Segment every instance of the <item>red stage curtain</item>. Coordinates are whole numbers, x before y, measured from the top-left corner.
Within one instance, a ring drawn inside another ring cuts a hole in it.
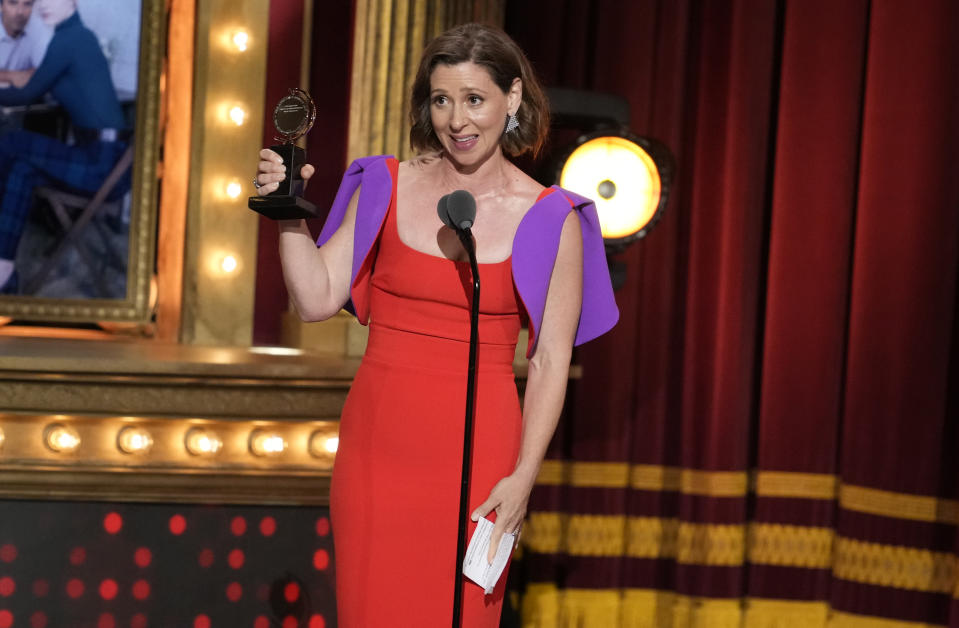
[[[861,627],[959,626],[959,492],[955,449],[959,443],[959,79],[959,4],[950,0],[789,0],[523,0],[507,2],[507,29],[526,50],[547,84],[618,93],[630,101],[633,132],[663,140],[677,156],[678,175],[663,222],[622,256],[628,267],[627,283],[617,294],[623,317],[616,330],[578,351],[585,377],[573,386],[563,421],[534,492],[515,578],[522,581],[523,626],[853,626]]]

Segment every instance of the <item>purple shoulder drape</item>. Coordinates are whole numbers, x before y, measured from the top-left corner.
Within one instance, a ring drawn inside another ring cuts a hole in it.
[[[579,345],[604,333],[614,326],[619,316],[612,289],[597,212],[591,201],[555,186],[555,191],[536,202],[521,221],[513,240],[512,267],[513,281],[529,316],[530,338],[527,355],[532,355],[543,320],[548,288],[559,245],[563,222],[570,211],[576,211],[580,221],[583,240],[583,302],[574,344]],[[355,302],[366,302],[366,298],[358,299],[356,292],[368,290],[368,282],[358,278],[361,269],[372,252],[391,199],[393,183],[387,164],[388,156],[371,156],[355,160],[347,169],[317,242],[320,247],[329,240],[342,222],[351,199],[359,187],[359,194],[354,239],[351,285],[351,300],[344,306],[363,324],[367,324],[370,313],[356,310]]]

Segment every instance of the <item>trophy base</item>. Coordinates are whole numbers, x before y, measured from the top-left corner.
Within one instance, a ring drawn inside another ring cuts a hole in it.
[[[320,217],[316,206],[302,197],[296,196],[256,196],[248,198],[248,207],[266,217],[274,220],[307,219]]]

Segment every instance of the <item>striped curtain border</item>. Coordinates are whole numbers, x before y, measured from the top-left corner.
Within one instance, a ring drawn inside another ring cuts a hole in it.
[[[760,598],[728,599],[693,597],[662,590],[642,589],[559,589],[553,583],[534,583],[529,585],[522,599],[522,625],[526,628],[608,628],[612,626],[627,626],[631,628],[687,628],[691,626],[707,626],[711,628],[946,628],[941,625],[881,618],[844,612],[831,608],[827,602],[781,600]]]
[[[689,495],[725,498],[742,498],[751,492],[760,497],[837,500],[841,509],[886,517],[959,526],[959,501],[931,496],[895,492],[862,486],[843,484],[836,475],[777,471],[710,471],[653,465],[633,465],[623,462],[576,462],[545,460],[536,483],[541,485],[598,488],[627,488],[637,490],[678,492]]]

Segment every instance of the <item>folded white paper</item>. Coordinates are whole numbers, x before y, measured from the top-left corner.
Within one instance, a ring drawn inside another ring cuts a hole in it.
[[[494,524],[486,518],[481,517],[468,545],[463,565],[463,572],[466,577],[483,587],[485,594],[491,594],[509,559],[513,549],[516,534],[503,533],[492,564],[487,559]]]

